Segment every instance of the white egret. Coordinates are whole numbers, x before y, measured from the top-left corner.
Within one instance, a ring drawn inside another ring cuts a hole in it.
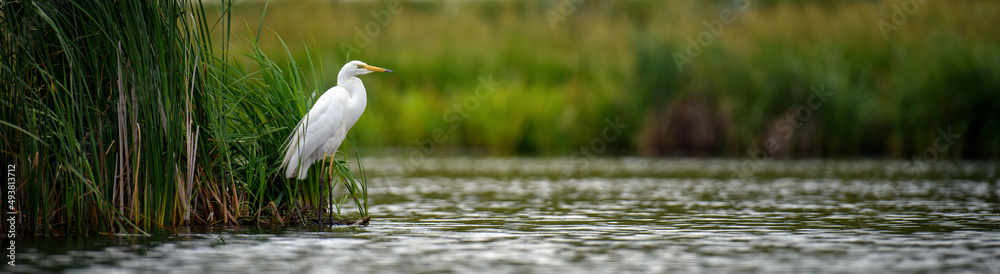
[[[340,71],[338,75],[338,85],[327,90],[315,103],[306,115],[298,124],[289,138],[284,159],[280,167],[287,167],[286,177],[291,178],[297,175],[300,180],[306,179],[309,167],[315,162],[329,155],[333,155],[345,139],[349,130],[359,119],[365,109],[367,100],[366,90],[362,82],[357,76],[374,72],[392,72],[391,70],[367,65],[363,62],[355,60],[347,63]]]

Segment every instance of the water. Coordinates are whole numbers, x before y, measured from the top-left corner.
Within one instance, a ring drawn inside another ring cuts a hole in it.
[[[366,161],[370,176],[373,219],[369,227],[227,228],[195,228],[149,237],[48,238],[19,246],[18,266],[4,269],[17,272],[58,271],[86,273],[137,272],[199,273],[203,272],[338,273],[378,272],[603,273],[657,273],[780,272],[859,273],[890,272],[1000,273],[1000,180],[996,179],[997,163],[947,163],[923,170],[902,162],[860,161],[751,162],[742,160],[676,160],[612,159],[585,161],[550,159],[428,159],[417,166],[402,165],[395,159],[370,159]],[[740,179],[740,167],[751,167],[746,174],[748,179]]]

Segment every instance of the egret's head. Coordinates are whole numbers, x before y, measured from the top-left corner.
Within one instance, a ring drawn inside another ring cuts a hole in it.
[[[367,74],[373,72],[393,72],[387,69],[371,66],[361,61],[355,60],[350,62],[349,62],[344,66],[340,72],[341,75],[347,74],[348,77],[353,76]]]

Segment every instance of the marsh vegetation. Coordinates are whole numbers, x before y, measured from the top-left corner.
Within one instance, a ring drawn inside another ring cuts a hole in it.
[[[0,148],[4,161],[18,165],[17,199],[24,233],[35,235],[134,233],[153,227],[287,222],[311,219],[305,214],[331,198],[321,195],[332,171],[364,180],[363,169],[343,170],[362,150],[421,155],[416,160],[451,154],[570,156],[606,134],[607,120],[618,121],[622,130],[591,156],[709,156],[771,158],[818,157],[913,157],[995,159],[1000,153],[1000,106],[995,99],[1000,82],[1000,4],[995,1],[928,1],[897,16],[901,1],[586,1],[569,9],[560,6],[573,1],[414,1],[392,6],[390,1],[248,2],[205,5],[188,1],[10,1],[0,4],[2,38]],[[398,73],[366,83],[372,99],[343,154],[302,182],[279,177],[280,148],[294,125],[323,90],[336,84],[336,68],[353,58],[390,66]],[[334,199],[354,205],[360,217],[369,215],[364,183],[338,191]],[[941,136],[958,136],[942,147]],[[485,78],[490,92],[479,94]]]

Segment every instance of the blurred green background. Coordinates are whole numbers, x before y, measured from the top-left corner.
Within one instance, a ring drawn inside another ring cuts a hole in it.
[[[324,89],[335,85],[339,66],[355,58],[396,72],[363,76],[369,95],[368,109],[354,128],[359,147],[421,150],[426,156],[454,153],[501,155],[612,155],[778,157],[910,157],[917,155],[953,158],[996,158],[1000,152],[1000,5],[996,1],[605,1],[240,1],[232,8],[233,39],[230,50],[246,50],[246,39],[259,39],[260,48],[281,64],[286,46],[298,63],[314,62],[320,68],[319,84]],[[482,84],[481,78],[492,79],[496,89],[475,93]],[[605,131],[609,120],[623,123],[620,134]],[[937,139],[948,130],[959,138]]]

